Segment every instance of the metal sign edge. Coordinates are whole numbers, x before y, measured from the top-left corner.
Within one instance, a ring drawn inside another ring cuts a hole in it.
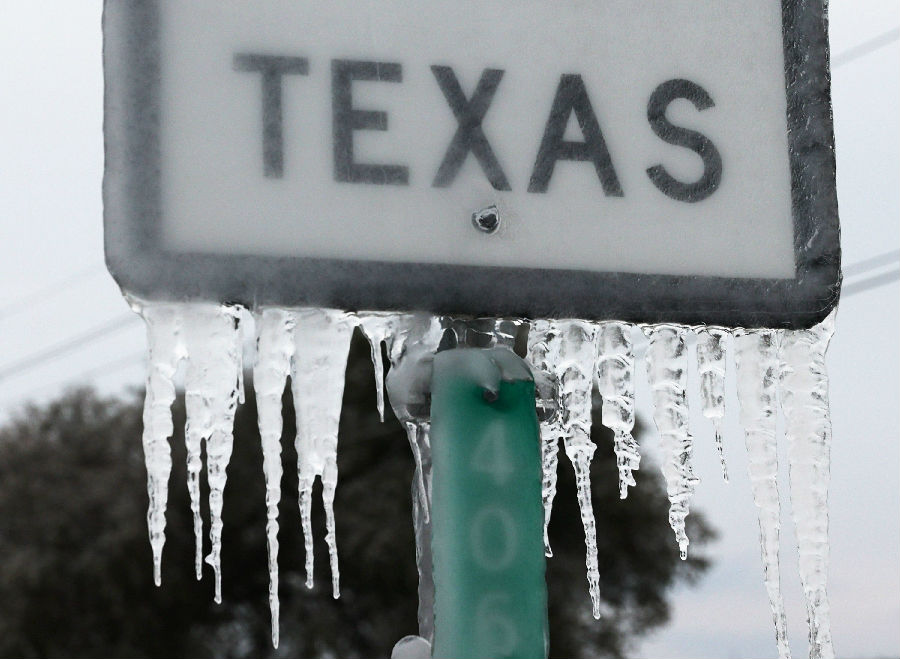
[[[105,253],[108,269],[123,290],[143,299],[215,301],[249,306],[318,306],[357,310],[404,311],[414,309],[455,316],[610,319],[648,323],[712,324],[733,327],[807,328],[823,320],[838,303],[841,282],[833,126],[830,98],[826,0],[782,0],[783,31],[797,275],[794,279],[761,279],[679,276],[414,263],[168,253],[161,248],[157,229],[160,221],[159,147],[154,135],[159,122],[158,89],[158,0],[104,0],[103,22],[105,167],[103,184]],[[126,122],[145,128],[140,140],[124,139]],[[137,85],[125,71],[141,73],[147,84]]]

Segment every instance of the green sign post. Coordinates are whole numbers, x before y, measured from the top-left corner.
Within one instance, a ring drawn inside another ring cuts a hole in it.
[[[434,658],[441,659],[540,659],[546,658],[548,641],[544,550],[542,545],[543,511],[541,501],[540,445],[533,376],[525,363],[507,348],[448,350],[435,355],[432,388],[432,529],[435,606]]]

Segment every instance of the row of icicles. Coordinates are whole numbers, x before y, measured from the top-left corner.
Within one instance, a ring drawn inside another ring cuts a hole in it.
[[[698,480],[690,467],[693,442],[688,423],[687,380],[687,334],[694,332],[702,413],[714,426],[717,449],[727,481],[721,431],[725,410],[726,345],[731,340],[754,500],[758,508],[765,583],[773,613],[779,657],[790,657],[780,585],[778,556],[780,519],[776,448],[776,408],[779,397],[786,422],[793,516],[799,545],[800,575],[808,608],[810,658],[833,659],[826,592],[827,546],[827,493],[831,431],[824,354],[833,330],[834,315],[809,330],[732,330],[664,324],[639,326],[647,340],[645,360],[663,456],[662,470],[670,503],[669,520],[683,559],[687,556],[686,516]],[[281,475],[282,398],[289,376],[296,414],[300,514],[305,544],[307,587],[313,586],[312,490],[315,478],[321,479],[334,598],[339,597],[339,575],[333,504],[337,482],[338,431],[348,350],[353,329],[358,325],[371,343],[379,412],[384,419],[383,342],[394,368],[411,348],[434,352],[449,322],[413,314],[351,313],[326,309],[266,309],[255,312],[257,348],[253,374],[266,485],[267,539],[273,644],[278,647],[278,510]],[[233,441],[233,423],[237,405],[243,401],[243,345],[240,308],[210,304],[136,304],[148,327],[149,357],[143,438],[150,500],[148,522],[156,582],[159,586],[171,458],[168,440],[173,434],[171,406],[175,398],[175,375],[183,361],[187,421],[185,431],[188,482],[196,543],[195,562],[197,579],[202,575],[202,523],[200,512],[201,443],[206,442],[211,551],[206,560],[215,570],[215,601],[221,602],[222,501]],[[585,532],[587,575],[594,616],[600,618],[599,576],[594,516],[591,502],[590,465],[596,447],[591,439],[591,390],[595,383],[602,397],[602,422],[613,431],[621,499],[626,497],[641,459],[633,436],[635,349],[631,323],[540,319],[529,324],[527,358],[530,364],[555,384],[552,402],[558,411],[541,422],[546,554],[552,556],[546,532],[555,493],[559,438],[575,470],[579,504]],[[427,447],[427,419],[406,419],[392,402],[410,436],[419,501],[427,517],[429,494],[421,454],[423,438]],[[489,342],[513,346],[508,321],[497,321]]]

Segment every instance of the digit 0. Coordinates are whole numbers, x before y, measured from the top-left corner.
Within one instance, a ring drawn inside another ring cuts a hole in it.
[[[470,537],[473,557],[478,566],[489,571],[495,571],[507,568],[513,563],[518,547],[518,533],[513,519],[509,512],[495,505],[491,505],[480,509],[472,521]],[[496,537],[496,542],[491,542],[492,536]]]

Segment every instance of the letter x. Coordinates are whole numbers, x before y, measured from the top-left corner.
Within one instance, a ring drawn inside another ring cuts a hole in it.
[[[431,66],[433,73],[459,125],[433,181],[433,187],[450,187],[470,151],[474,154],[494,189],[508,191],[511,187],[482,129],[482,122],[502,77],[505,71],[494,69],[485,69],[470,101],[466,98],[452,69],[447,66]]]

